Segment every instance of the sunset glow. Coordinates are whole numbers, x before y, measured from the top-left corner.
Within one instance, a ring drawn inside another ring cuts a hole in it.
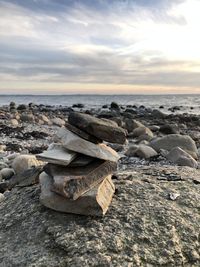
[[[113,1],[81,1],[29,0],[10,0],[8,1],[0,1],[0,93],[87,93],[137,93],[159,94],[170,93],[200,93],[200,36],[198,30],[200,23],[200,18],[199,14],[200,4],[199,0],[153,1],[125,1],[121,0]]]

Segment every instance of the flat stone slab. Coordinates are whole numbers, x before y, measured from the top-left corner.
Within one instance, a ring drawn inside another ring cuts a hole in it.
[[[115,143],[124,144],[126,140],[126,131],[120,127],[119,127],[108,120],[103,120],[90,115],[76,112],[71,112],[69,115],[68,119],[69,123],[82,130],[98,138],[106,141],[111,143]]]
[[[113,182],[112,184],[111,176],[106,177],[103,181],[91,190],[86,193],[76,200],[70,200],[56,193],[51,191],[53,183],[53,178],[49,176],[43,172],[40,176],[41,193],[40,198],[40,202],[45,206],[51,209],[62,212],[69,213],[79,214],[84,215],[99,216],[103,216],[107,211],[112,199],[115,189]]]
[[[68,123],[66,123],[65,126],[68,130],[74,133],[80,137],[86,140],[96,144],[101,143],[102,143],[103,140],[91,135],[86,132],[85,132],[74,126]]]
[[[84,167],[75,167],[77,168],[69,167],[63,167],[56,165],[49,164],[45,166],[44,171],[53,178],[53,182],[52,191],[53,191],[67,198],[75,200],[79,198],[83,194],[88,191],[102,181],[103,179],[117,170],[117,163],[109,161],[96,160],[96,161]]]
[[[77,157],[67,166],[72,167],[76,167],[85,166],[92,162],[96,160],[97,159],[86,155],[81,154],[77,154]]]
[[[66,166],[73,160],[74,160],[77,155],[78,154],[65,148],[60,144],[51,144],[48,150],[47,150],[40,154],[36,155],[36,158],[39,160],[50,163],[62,165]]]
[[[68,149],[73,151],[87,155],[92,157],[116,162],[120,158],[117,152],[111,148],[104,144],[95,144],[88,141],[78,136],[67,129],[63,128],[61,128],[57,133],[57,137],[63,146]]]

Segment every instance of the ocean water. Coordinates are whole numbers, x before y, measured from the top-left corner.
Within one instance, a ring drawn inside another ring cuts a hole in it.
[[[122,105],[134,105],[138,106],[143,105],[146,107],[155,108],[159,108],[160,105],[164,106],[163,111],[168,111],[168,108],[175,106],[181,106],[181,110],[177,112],[187,112],[196,114],[200,114],[200,95],[0,95],[0,106],[7,105],[12,101],[16,102],[16,104],[26,104],[31,103],[40,104],[51,105],[60,106],[58,105],[67,106],[71,106],[74,104],[80,103],[84,104],[86,108],[96,107],[94,108],[100,107],[105,104],[109,104],[114,101]]]

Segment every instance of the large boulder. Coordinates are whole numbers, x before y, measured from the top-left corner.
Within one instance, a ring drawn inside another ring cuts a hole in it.
[[[150,142],[150,146],[156,150],[157,151],[161,150],[159,149],[164,149],[169,151],[178,146],[190,154],[193,158],[197,159],[198,151],[196,145],[194,141],[190,136],[186,135],[175,134],[172,134],[168,135],[158,138],[155,139]]]
[[[188,166],[193,168],[197,168],[198,164],[196,160],[188,153],[179,147],[174,147],[166,156],[166,158],[175,163],[176,163],[181,166]]]
[[[118,125],[114,122],[109,120],[101,119],[95,117],[90,115],[76,112],[71,112],[69,115],[68,119],[69,123],[86,132],[98,138],[111,143],[117,143],[121,144],[125,143],[126,139],[126,134],[125,130],[117,126]]]
[[[60,267],[69,266],[73,267],[86,266],[94,267],[101,266],[114,266],[118,267],[125,266],[154,266],[158,267],[169,266],[200,266],[200,257],[199,252],[200,242],[199,238],[200,206],[200,188],[192,180],[199,176],[199,171],[194,169],[191,173],[191,169],[182,167],[179,173],[180,168],[167,166],[158,168],[152,167],[134,166],[133,170],[119,173],[115,184],[118,189],[109,209],[104,218],[94,218],[58,212],[44,207],[39,201],[40,191],[39,185],[13,189],[0,204],[0,266],[13,267]],[[167,172],[181,174],[184,181],[174,182],[159,182],[160,175]],[[168,193],[180,193],[179,197],[173,201],[168,199]]]

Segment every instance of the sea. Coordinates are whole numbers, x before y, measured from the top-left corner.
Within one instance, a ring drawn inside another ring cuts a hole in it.
[[[13,101],[17,104],[26,104],[30,103],[41,104],[47,105],[60,106],[60,105],[70,107],[74,104],[80,103],[85,105],[86,108],[100,108],[102,105],[109,104],[114,101],[121,105],[130,105],[143,106],[156,109],[163,105],[164,109],[161,111],[169,113],[170,112],[168,109],[174,106],[180,106],[178,113],[186,113],[200,114],[200,95],[189,94],[187,95],[139,95],[97,95],[93,94],[87,95],[82,94],[80,95],[0,95],[0,106],[9,105],[10,102]]]

